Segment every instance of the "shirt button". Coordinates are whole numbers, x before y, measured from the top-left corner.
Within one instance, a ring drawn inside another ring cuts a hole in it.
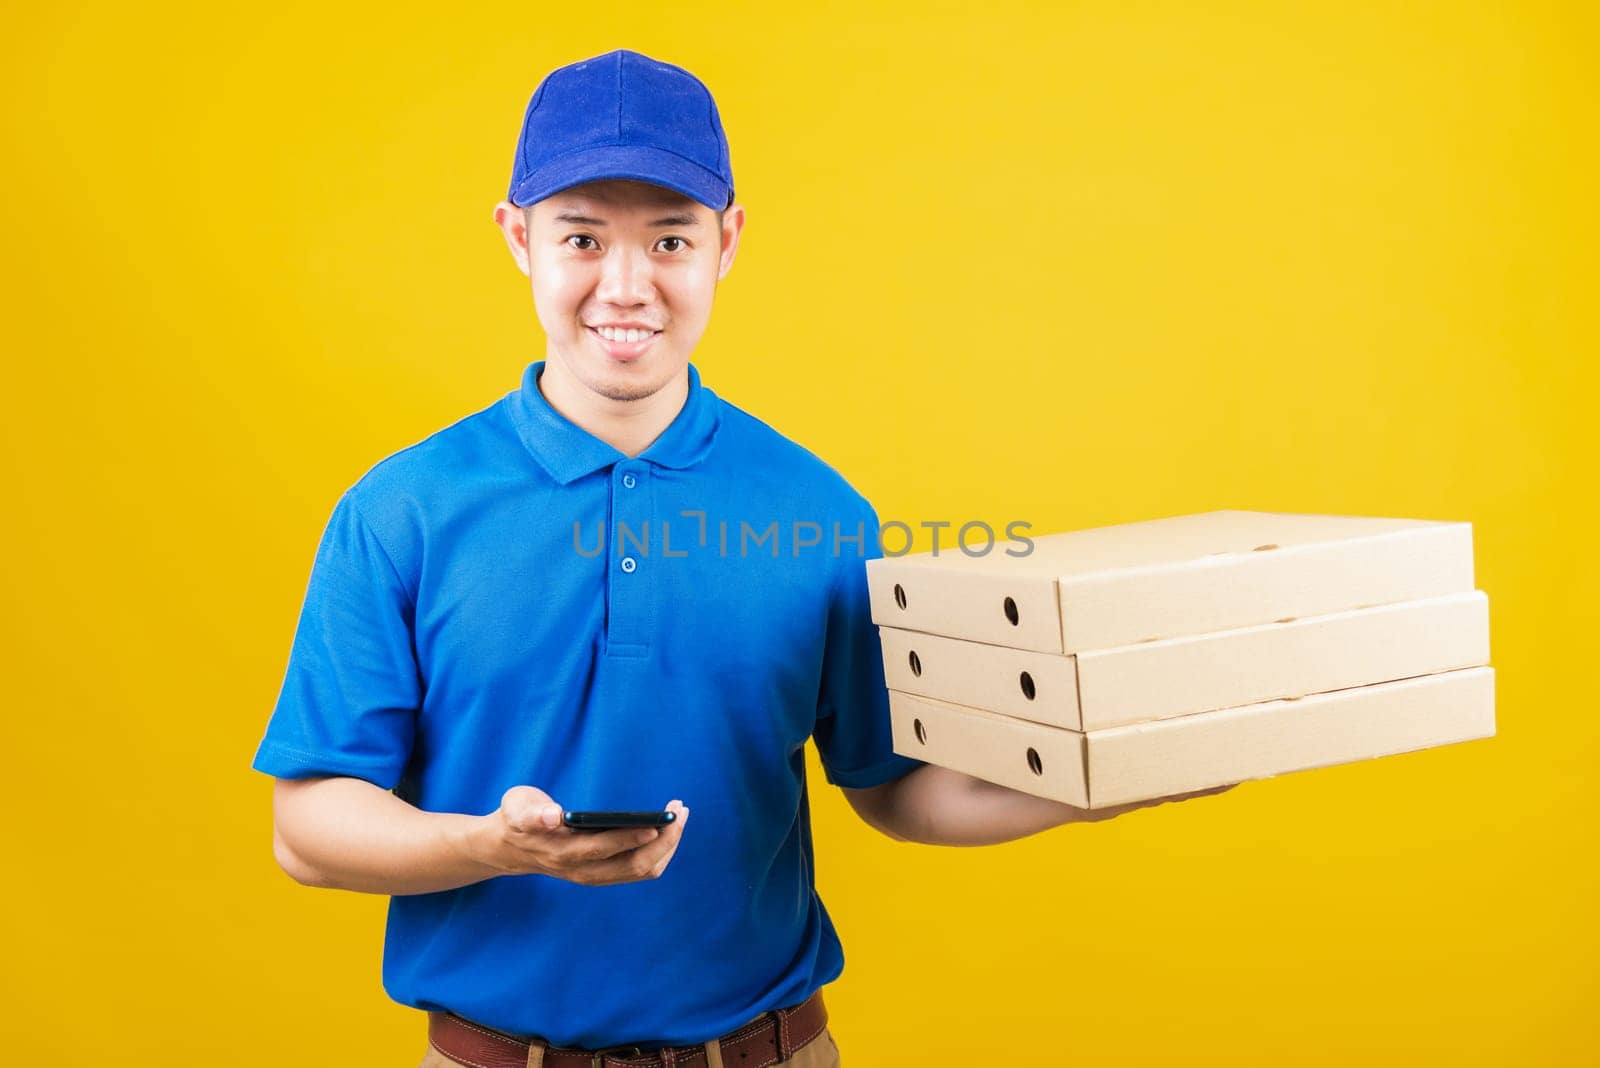
[[[636,484],[636,478],[631,474],[624,474],[622,478],[622,483],[625,488],[634,488]]]
[[[632,573],[636,570],[637,564],[635,559],[630,556],[626,556],[621,561],[621,568],[626,573]]]

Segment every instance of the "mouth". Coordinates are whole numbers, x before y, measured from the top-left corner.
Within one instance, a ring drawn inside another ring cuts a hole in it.
[[[629,330],[586,326],[585,329],[611,358],[622,361],[634,360],[645,354],[661,334],[660,330],[649,331],[638,329]]]

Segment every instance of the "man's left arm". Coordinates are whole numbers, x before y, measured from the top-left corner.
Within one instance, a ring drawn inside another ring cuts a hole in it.
[[[893,781],[863,789],[841,788],[851,805],[864,821],[895,840],[957,846],[987,845],[1014,840],[1065,824],[1100,821],[1142,808],[1218,793],[1229,788],[1225,786],[1152,800],[1090,810],[1026,794],[938,766],[926,764]]]

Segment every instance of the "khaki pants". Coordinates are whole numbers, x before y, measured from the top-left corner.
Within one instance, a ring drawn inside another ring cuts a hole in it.
[[[773,1068],[840,1068],[841,1060],[838,1048],[829,1030],[825,1028],[817,1037],[793,1054],[789,1059],[774,1064]],[[449,1058],[440,1053],[430,1045],[419,1068],[456,1068],[460,1063]],[[739,1068],[734,1065],[724,1065],[717,1039],[706,1044],[708,1062],[706,1068]],[[535,1059],[531,1059],[529,1068],[533,1068]]]

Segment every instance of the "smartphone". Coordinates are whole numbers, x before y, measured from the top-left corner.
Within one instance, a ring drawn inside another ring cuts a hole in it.
[[[577,831],[592,831],[639,827],[662,828],[675,821],[676,812],[665,810],[660,812],[650,811],[563,811],[563,825]]]

